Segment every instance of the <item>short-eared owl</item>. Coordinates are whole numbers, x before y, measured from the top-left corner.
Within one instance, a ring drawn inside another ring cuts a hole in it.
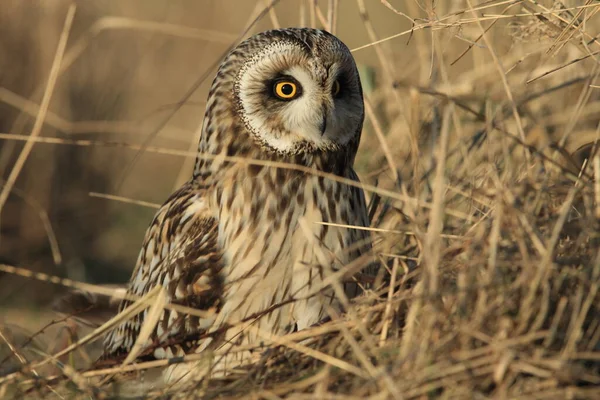
[[[363,191],[358,188],[296,169],[237,162],[226,156],[298,165],[357,181],[353,165],[359,143],[364,115],[362,92],[356,65],[348,48],[333,35],[317,29],[282,29],[264,32],[247,39],[229,53],[220,66],[209,93],[198,150],[199,154],[191,180],[171,196],[160,209],[149,227],[128,289],[131,294],[142,296],[158,284],[166,288],[169,302],[214,312],[214,318],[204,319],[165,309],[151,337],[149,356],[162,358],[214,349],[213,371],[247,361],[252,352],[239,352],[218,358],[232,344],[258,345],[262,342],[256,330],[278,335],[318,323],[328,316],[329,307],[341,311],[341,304],[332,287],[323,283],[325,278],[370,249],[368,231],[339,225],[369,226]],[[131,350],[147,313],[143,312],[111,332],[105,342],[105,357],[118,358]],[[186,364],[178,364],[165,371],[165,380],[170,383],[195,369]],[[349,297],[356,294],[359,285],[346,279],[343,286]],[[121,310],[130,303],[122,302]]]

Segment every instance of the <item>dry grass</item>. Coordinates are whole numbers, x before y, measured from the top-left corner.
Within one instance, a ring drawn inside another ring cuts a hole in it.
[[[493,0],[489,1],[319,1],[283,1],[271,10],[263,8],[271,2],[260,0],[241,32],[289,24],[291,8],[298,24],[327,27],[341,35],[360,26],[347,27],[344,15],[357,14],[368,40],[351,47],[358,61],[375,69],[376,81],[366,82],[367,120],[357,166],[372,208],[374,255],[381,263],[381,271],[365,295],[353,301],[346,316],[331,314],[331,322],[281,337],[258,331],[266,350],[255,365],[224,378],[208,380],[177,394],[182,397],[245,399],[398,399],[429,398],[600,399],[600,156],[595,152],[600,133],[599,57],[600,5],[594,1]],[[190,129],[188,143],[177,148],[150,143],[162,128],[177,138],[183,130],[171,119],[193,95],[193,89],[149,129],[151,139],[129,142],[114,138],[140,129],[134,122],[111,120],[70,122],[48,107],[54,84],[102,33],[121,29],[132,35],[141,30],[182,40],[202,38],[232,44],[231,34],[133,18],[104,16],[64,47],[59,44],[49,81],[28,99],[0,87],[0,100],[20,109],[24,118],[36,118],[30,132],[0,132],[3,143],[26,143],[0,198],[2,204],[34,145],[97,148],[191,159],[196,138]],[[166,305],[159,288],[104,325],[87,333],[77,330],[70,319],[56,320],[49,325],[67,324],[68,334],[45,334],[57,342],[47,344],[13,326],[1,323],[0,397],[101,398],[115,396],[115,380],[132,379],[173,362],[193,362],[220,353],[191,355],[182,359],[132,363],[89,369],[97,349],[86,344],[99,341],[104,330],[148,306],[152,315]],[[115,294],[106,288],[28,272],[3,265],[2,271],[105,294]],[[88,195],[153,209],[156,202],[125,195],[87,191]],[[113,136],[81,139],[43,134],[42,123],[72,135],[79,130]],[[327,282],[336,288],[343,276],[332,274]],[[358,272],[366,260],[359,260],[347,269]],[[55,249],[57,241],[48,221],[46,227]],[[189,162],[173,174],[185,178]],[[113,182],[122,182],[123,174],[110,171]],[[398,25],[379,23],[381,13]],[[253,160],[231,158],[232,162],[261,163]],[[145,394],[150,398],[160,397],[165,391]],[[300,168],[270,163],[271,168]],[[35,203],[40,215],[48,219],[41,206]],[[62,32],[69,34],[69,18]],[[255,329],[248,320],[238,322]],[[194,90],[205,83],[197,79]]]

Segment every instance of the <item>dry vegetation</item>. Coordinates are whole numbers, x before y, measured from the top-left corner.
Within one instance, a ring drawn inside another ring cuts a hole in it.
[[[492,0],[366,0],[320,1],[284,0],[263,12],[269,1],[211,3],[207,13],[197,3],[152,1],[94,8],[84,2],[62,2],[29,17],[37,19],[47,41],[35,42],[18,22],[28,11],[15,1],[0,0],[4,31],[14,36],[0,41],[0,102],[11,109],[2,108],[0,165],[5,175],[0,204],[20,211],[3,211],[2,254],[26,254],[11,261],[25,268],[74,278],[74,282],[3,266],[3,294],[14,284],[35,299],[49,299],[60,284],[111,294],[113,289],[75,282],[84,280],[107,282],[112,272],[80,272],[96,256],[96,268],[119,263],[129,270],[154,207],[188,175],[207,86],[222,52],[242,36],[273,26],[302,24],[330,28],[351,46],[364,74],[368,114],[357,167],[372,207],[374,250],[382,268],[371,290],[357,300],[350,312],[318,327],[283,337],[264,337],[269,349],[249,371],[201,384],[182,393],[181,397],[276,399],[398,399],[429,398],[600,399],[600,155],[595,155],[600,129],[600,5],[596,1]],[[0,329],[0,397],[101,398],[115,395],[108,377],[132,376],[164,362],[141,363],[104,370],[90,369],[101,334],[76,328],[73,321],[39,311],[35,318],[4,296]],[[104,191],[123,198],[88,194],[100,190],[87,181],[98,178]],[[6,239],[6,223],[22,229],[15,240]],[[85,175],[60,167],[65,158]],[[42,75],[34,86],[23,74]],[[30,55],[22,46],[43,43]],[[33,225],[44,233],[24,234]],[[27,309],[43,307],[30,300]],[[83,240],[68,241],[82,231]],[[19,249],[45,248],[37,253]],[[117,78],[128,72],[127,83]]]

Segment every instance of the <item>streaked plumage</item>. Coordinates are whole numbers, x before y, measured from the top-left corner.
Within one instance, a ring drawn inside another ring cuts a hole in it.
[[[141,296],[160,283],[167,289],[170,302],[215,312],[215,318],[201,319],[165,310],[154,332],[154,358],[213,349],[222,349],[235,343],[258,344],[261,340],[252,332],[240,332],[239,325],[208,339],[194,340],[195,335],[252,317],[256,319],[253,325],[269,333],[282,334],[292,329],[304,329],[327,317],[326,306],[341,307],[331,288],[314,293],[330,267],[336,270],[369,250],[367,231],[322,225],[314,222],[331,222],[365,227],[369,224],[363,191],[357,188],[295,170],[230,162],[218,157],[211,160],[199,157],[191,180],[171,196],[158,212],[148,229],[128,291]],[[210,89],[198,153],[222,156],[233,156],[301,165],[358,181],[352,168],[359,141],[364,116],[362,94],[357,69],[348,48],[330,33],[312,29],[284,29],[264,32],[244,41],[225,58]],[[126,354],[135,341],[146,313],[142,313],[111,332],[105,342],[105,359]],[[196,368],[192,363],[170,367],[164,379],[170,382]],[[227,357],[214,364],[220,369],[246,361],[250,354],[246,352]],[[349,297],[358,292],[356,283],[345,283]],[[315,236],[311,239],[300,225],[302,218]],[[280,82],[292,82],[292,86],[283,87]],[[295,98],[283,100],[293,91]]]

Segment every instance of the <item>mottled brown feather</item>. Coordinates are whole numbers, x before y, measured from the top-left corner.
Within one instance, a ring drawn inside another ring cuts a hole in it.
[[[170,302],[202,310],[219,309],[222,289],[222,279],[220,273],[222,266],[222,252],[218,249],[216,221],[206,206],[202,204],[207,189],[193,180],[174,193],[170,197],[157,213],[147,231],[129,287],[129,293],[140,296],[156,285],[161,284],[166,288]],[[151,338],[154,344],[167,341],[170,336],[198,334],[203,331],[198,317],[182,314],[178,316],[176,311],[165,309],[163,314]],[[142,313],[132,320],[126,322],[110,333],[105,342],[104,359],[125,354],[130,350],[139,332],[144,314]],[[124,300],[120,306],[120,311],[132,303]]]

